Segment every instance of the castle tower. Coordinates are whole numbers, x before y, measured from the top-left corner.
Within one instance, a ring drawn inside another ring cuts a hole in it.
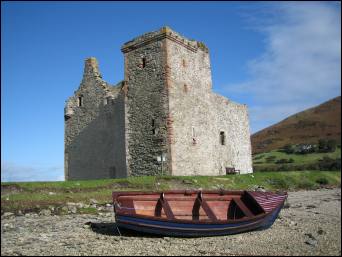
[[[157,32],[148,33],[129,42],[123,45],[122,50],[124,54],[125,64],[126,114],[127,133],[126,134],[128,173],[131,175],[144,175],[171,174],[170,157],[171,159],[168,124],[168,99],[166,53],[166,35],[165,31],[155,31]]]

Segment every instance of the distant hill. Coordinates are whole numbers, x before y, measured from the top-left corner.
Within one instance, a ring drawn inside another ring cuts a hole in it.
[[[319,139],[334,139],[341,143],[341,96],[337,97],[312,108],[306,110],[293,115],[272,126],[266,128],[252,135],[251,139],[252,143],[253,154],[268,152],[282,147],[287,144],[292,144],[309,143],[316,144]]]

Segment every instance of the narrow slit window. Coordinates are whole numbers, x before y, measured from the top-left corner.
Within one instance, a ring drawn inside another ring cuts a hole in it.
[[[185,93],[187,93],[189,89],[188,90],[188,85],[184,84],[183,87],[184,94]]]
[[[110,97],[106,97],[105,100],[105,105],[107,105],[111,102],[111,98]]]
[[[225,133],[226,132],[222,131],[220,133],[220,141],[221,145],[225,145]]]
[[[83,96],[79,96],[78,99],[78,105],[79,107],[83,106]]]
[[[146,57],[142,58],[142,68],[145,68],[146,64],[146,58],[144,58]]]
[[[183,67],[186,67],[186,60],[184,59],[183,58],[182,63]]]
[[[151,123],[152,127],[152,134],[155,135],[156,135],[155,121],[156,120],[152,119],[152,125]]]
[[[192,127],[192,141],[193,145],[196,145],[197,143],[196,136],[195,127]]]

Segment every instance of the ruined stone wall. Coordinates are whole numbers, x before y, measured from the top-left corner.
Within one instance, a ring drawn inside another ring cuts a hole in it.
[[[167,137],[167,121],[168,109],[167,90],[165,80],[166,69],[165,68],[165,53],[164,48],[165,40],[155,38],[159,35],[159,31],[143,35],[125,44],[122,49],[125,55],[125,89],[127,93],[126,98],[127,129],[126,134],[128,171],[130,175],[155,175],[161,173],[161,164],[156,158],[164,153],[169,156],[169,151]],[[169,161],[169,157],[163,166],[163,173],[166,174],[170,172]]]
[[[65,109],[65,179],[91,179],[106,178],[123,177],[127,176],[126,170],[125,153],[125,140],[124,133],[125,129],[124,118],[125,114],[124,103],[124,95],[121,89],[121,85],[113,87],[103,81],[95,58],[86,59],[83,79],[79,88],[72,97],[68,99]]]

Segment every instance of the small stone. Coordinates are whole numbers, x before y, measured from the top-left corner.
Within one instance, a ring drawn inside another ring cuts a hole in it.
[[[71,206],[70,208],[69,206],[69,211],[74,214],[78,213],[77,212],[77,210],[76,206]]]
[[[320,235],[325,234],[325,231],[321,229],[320,229],[316,232]]]
[[[67,206],[63,206],[61,209],[62,212],[67,213],[68,211],[68,207]]]
[[[284,209],[290,208],[290,203],[286,200],[283,206]]]
[[[315,237],[310,233],[305,233],[305,235],[307,238],[305,241],[305,243],[311,246],[315,246],[317,245],[317,241]]]
[[[164,237],[164,241],[169,242],[171,241],[171,238],[169,237]]]
[[[315,240],[310,238],[306,240],[305,243],[311,246],[316,246],[317,244],[317,240]]]
[[[84,208],[84,204],[80,202],[81,203],[77,203],[76,206],[81,209]]]
[[[51,214],[51,210],[47,209],[44,209],[40,211],[39,214],[39,215],[46,216],[50,216]]]
[[[90,203],[93,204],[98,204],[98,201],[94,199],[90,199]]]
[[[289,224],[291,226],[297,226],[297,223],[293,221],[290,221]]]
[[[9,212],[5,212],[2,216],[3,218],[7,218],[15,215],[13,214],[15,213]]]
[[[54,192],[50,192],[47,194],[52,195],[56,195],[56,193]]]
[[[108,203],[107,202],[106,207],[111,207],[113,205]]]

